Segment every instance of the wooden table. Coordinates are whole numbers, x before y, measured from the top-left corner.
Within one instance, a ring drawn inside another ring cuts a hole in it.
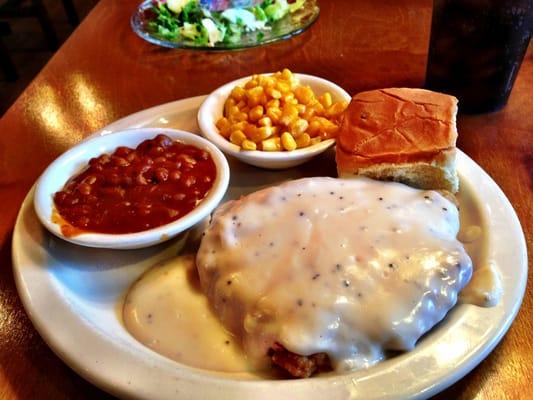
[[[364,89],[393,86],[422,86],[424,78],[431,14],[431,0],[374,1],[322,1],[320,19],[309,31],[291,40],[261,48],[231,53],[215,53],[169,50],[153,46],[139,39],[130,29],[129,18],[136,6],[137,0],[102,0],[3,117],[0,123],[0,310],[0,398],[99,398],[106,395],[73,373],[45,344],[32,326],[18,297],[13,280],[11,258],[11,236],[19,205],[34,181],[51,160],[92,132],[123,116],[159,104],[209,92],[223,83],[252,73],[272,71],[287,67],[295,71],[321,76],[336,82],[352,94]],[[508,105],[502,112],[459,118],[459,147],[487,171],[506,193],[519,216],[529,245],[532,239],[533,130],[533,51],[529,51],[523,64]],[[508,333],[492,354],[470,374],[438,397],[442,399],[504,399],[533,398],[533,349],[530,338],[533,318],[533,292],[529,286],[521,311]]]

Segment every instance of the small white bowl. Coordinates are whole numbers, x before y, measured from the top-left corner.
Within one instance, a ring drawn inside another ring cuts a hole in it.
[[[215,124],[218,119],[223,116],[223,107],[226,100],[235,86],[242,85],[252,78],[248,76],[231,82],[217,89],[208,96],[201,106],[198,113],[198,123],[204,137],[211,141],[226,154],[234,157],[246,163],[259,167],[269,169],[280,169],[292,167],[308,161],[334,145],[336,139],[328,139],[310,147],[289,151],[268,152],[264,151],[246,151],[235,145],[219,134]],[[350,101],[351,97],[346,91],[337,85],[327,80],[306,74],[293,74],[302,85],[309,85],[318,96],[327,91],[330,92],[334,101]]]
[[[34,198],[34,207],[37,215],[42,224],[53,234],[65,240],[82,246],[117,249],[132,249],[145,247],[166,241],[187,229],[204,218],[218,205],[226,191],[229,183],[229,168],[226,158],[212,143],[197,135],[185,131],[163,128],[143,128],[120,131],[83,142],[64,153],[49,165],[37,182]],[[62,234],[60,226],[52,221],[53,203],[53,195],[62,189],[67,180],[85,167],[90,159],[104,153],[111,153],[119,146],[135,147],[144,140],[153,138],[161,133],[186,144],[194,146],[209,152],[215,164],[217,173],[212,188],[195,209],[177,220],[159,227],[135,233],[121,234],[85,233],[71,237],[67,237]]]

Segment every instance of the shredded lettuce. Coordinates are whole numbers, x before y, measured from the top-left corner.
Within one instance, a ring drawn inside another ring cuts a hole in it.
[[[281,19],[287,15],[290,12],[289,5],[286,0],[276,0],[269,5],[264,9],[264,11],[267,17],[270,21],[276,21]]]
[[[243,33],[258,31],[257,40],[262,40],[264,36],[264,31],[270,29],[270,24],[283,18],[289,14],[301,8],[306,0],[298,0],[290,4],[285,0],[265,0],[260,4],[253,7],[243,8],[229,8],[221,12],[217,11],[211,11],[202,7],[199,0],[154,0],[152,11],[156,17],[148,23],[149,28],[157,35],[168,40],[188,40],[198,45],[213,46],[220,42],[229,43],[238,43]]]

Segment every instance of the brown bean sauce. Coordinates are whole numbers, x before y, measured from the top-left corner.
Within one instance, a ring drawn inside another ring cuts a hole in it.
[[[78,230],[62,229],[63,234],[70,236],[68,232],[92,232],[121,234],[138,232],[158,227],[181,218],[195,208],[211,189],[216,176],[216,167],[209,153],[196,147],[172,140],[168,136],[161,134],[154,138],[143,142],[134,149],[126,147],[119,147],[111,154],[104,154],[90,160],[86,168],[67,182],[62,190],[54,195],[55,207],[62,218]]]

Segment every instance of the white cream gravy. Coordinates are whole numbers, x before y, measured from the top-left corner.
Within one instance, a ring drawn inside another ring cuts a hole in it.
[[[235,338],[223,328],[209,307],[207,299],[200,289],[193,255],[186,255],[169,260],[151,269],[140,278],[130,289],[125,300],[123,311],[123,321],[128,331],[140,342],[157,352],[179,362],[195,367],[216,371],[235,372],[246,371],[248,367],[247,360]]]
[[[459,228],[458,209],[437,192],[416,190],[401,184],[376,181],[364,178],[349,180],[326,178],[309,178],[290,182],[254,193],[241,200],[219,207],[202,241],[197,257],[197,265],[203,287],[223,324],[242,340],[245,352],[256,364],[267,363],[265,356],[269,347],[275,342],[302,356],[326,351],[338,371],[370,366],[383,359],[386,350],[411,350],[421,336],[443,318],[456,302],[458,293],[471,278],[472,264],[462,245],[456,238]]]
[[[238,344],[239,340],[226,331],[212,312],[208,305],[206,297],[199,292],[194,278],[195,274],[192,256],[180,256],[150,270],[131,288],[126,300],[123,312],[126,327],[141,343],[170,358],[188,365],[217,371],[240,372],[250,370],[250,365]],[[481,243],[485,239],[479,227],[483,224],[478,214],[474,210],[462,205],[470,203],[461,199],[461,218],[466,219],[460,237],[471,243],[466,245],[469,253],[477,260],[482,258]],[[380,346],[373,345],[358,332],[359,350],[365,351],[365,357],[346,358],[342,359],[343,351],[336,347],[338,369],[357,367],[363,365],[369,365],[383,357],[383,350]],[[477,270],[471,283],[461,295],[463,301],[484,305],[491,305],[497,300],[490,288],[490,280],[495,274],[483,273],[484,277],[476,278]],[[342,319],[331,317],[331,309],[340,308],[353,308],[353,298],[314,290],[313,283],[309,284],[309,276],[300,291],[304,291],[306,296],[297,296],[302,302],[316,296],[330,298],[336,296],[336,305],[330,305],[330,310],[319,314],[319,319],[323,321],[329,321],[332,327],[343,322]],[[320,204],[317,200],[316,196],[323,191],[320,202],[327,200],[331,207],[330,213],[338,213],[344,217],[336,219],[343,225],[349,225],[355,229],[365,224],[361,219],[355,219],[349,215],[350,211],[337,209],[340,205],[335,205],[345,199],[339,199],[343,194],[337,193],[337,202],[332,202],[327,187],[306,188],[306,190],[313,189],[308,193],[312,198],[311,207],[315,207]],[[293,340],[302,344],[291,347],[291,342],[287,341],[284,343],[289,350],[299,351],[303,354],[319,351],[326,351],[327,343],[335,339],[330,335],[326,341],[319,337],[318,345],[309,346],[308,340],[303,343],[302,339],[308,339],[304,333],[303,338],[298,338],[299,332]],[[278,228],[268,234],[278,241],[287,236],[295,221],[300,221],[299,214],[297,219],[288,219]],[[244,320],[243,325],[251,332],[257,329],[258,313],[248,315]],[[380,295],[376,294],[373,298],[366,301],[378,301],[370,305],[370,309],[384,306],[389,309],[394,307],[387,304],[386,296],[380,299]],[[330,245],[325,247],[340,256],[346,255],[348,243],[341,241],[338,249],[332,249]],[[417,339],[397,340],[395,348],[401,348],[410,349]],[[457,222],[453,222],[456,218],[452,205],[451,210],[452,216],[447,218],[452,220],[452,225],[444,230],[449,230],[446,236],[452,237],[454,232],[457,228]],[[325,240],[335,242],[338,229],[330,229],[323,235]],[[317,329],[309,318],[299,318],[300,322],[311,327],[312,336],[316,336]],[[259,321],[268,305],[268,296],[262,296],[258,309],[264,309],[260,312]],[[288,247],[289,252],[294,249],[294,255],[288,258],[300,257],[306,251],[301,249],[307,246],[301,246],[298,252],[294,244]],[[225,222],[230,227],[219,234],[235,236],[233,220]],[[396,222],[400,222],[396,228],[396,236],[401,236],[405,217],[410,218],[407,213]],[[316,254],[323,246],[309,246],[311,251],[305,259],[313,260]],[[377,206],[386,209],[393,204],[389,198],[380,201],[378,195]],[[230,205],[224,205],[217,213],[217,218],[228,216]],[[318,221],[324,218],[327,222],[331,222],[330,215],[322,211],[316,215]],[[378,211],[374,206],[365,209],[364,219],[376,214],[370,210]],[[298,324],[298,318],[288,318],[289,325],[285,330],[291,331],[291,325]],[[252,218],[252,222],[262,228],[265,228],[256,222],[266,221],[259,215]],[[373,281],[367,285],[367,289],[376,286],[376,278],[380,274],[375,271]],[[288,285],[280,290],[292,293],[294,297],[298,292],[294,292],[292,286]],[[337,337],[349,335],[349,331],[337,328]],[[280,208],[279,204],[269,204],[271,213]],[[364,312],[360,315],[367,315],[369,311],[368,304],[359,308]],[[238,287],[235,280],[236,276],[231,271],[232,284],[228,286]],[[348,261],[354,265],[361,262],[361,255],[354,264],[354,259],[348,256]],[[219,280],[223,289],[226,284],[225,277],[221,276]],[[265,247],[265,243],[271,246],[269,241],[262,244],[256,244],[257,248]],[[413,316],[417,316],[416,307],[412,307]],[[304,192],[298,190],[295,196],[301,200],[299,194]],[[437,206],[442,200],[438,194],[437,199]],[[204,252],[213,251],[208,247],[204,247]],[[385,336],[384,332],[377,332],[377,336]],[[285,339],[290,339],[291,335],[286,332]],[[426,289],[431,290],[432,286],[430,281]],[[424,306],[424,302],[419,300],[418,306]],[[352,276],[358,277],[357,271],[353,271]],[[304,235],[297,238],[303,243]],[[245,254],[250,253],[249,249],[243,249]],[[347,193],[346,201],[353,194]],[[425,198],[423,204],[435,204],[429,203]],[[312,239],[318,240],[316,232]],[[394,219],[388,222],[395,226]],[[433,196],[436,192],[425,192]],[[361,203],[360,199],[352,207]],[[404,230],[410,225],[408,220]],[[374,329],[384,323],[378,321],[378,325]],[[438,213],[436,215],[442,218],[443,214]],[[413,300],[416,304],[416,291]],[[262,241],[268,240],[267,234]],[[372,197],[375,203],[376,193]],[[400,204],[397,198],[394,204]],[[354,287],[353,279],[349,282]],[[377,182],[378,189],[382,184]],[[450,294],[452,298],[447,300],[453,300],[454,295]],[[430,302],[426,302],[426,306],[430,306]],[[403,326],[404,330],[406,325],[404,320]],[[390,345],[396,340],[390,340]],[[457,290],[448,290],[449,293]],[[351,270],[347,267],[345,272]],[[368,192],[363,196],[369,196]],[[418,201],[418,207],[422,204]],[[418,315],[424,314],[419,311]],[[315,279],[319,280],[322,276]],[[412,291],[408,288],[407,292]],[[369,323],[370,327],[374,324]]]

